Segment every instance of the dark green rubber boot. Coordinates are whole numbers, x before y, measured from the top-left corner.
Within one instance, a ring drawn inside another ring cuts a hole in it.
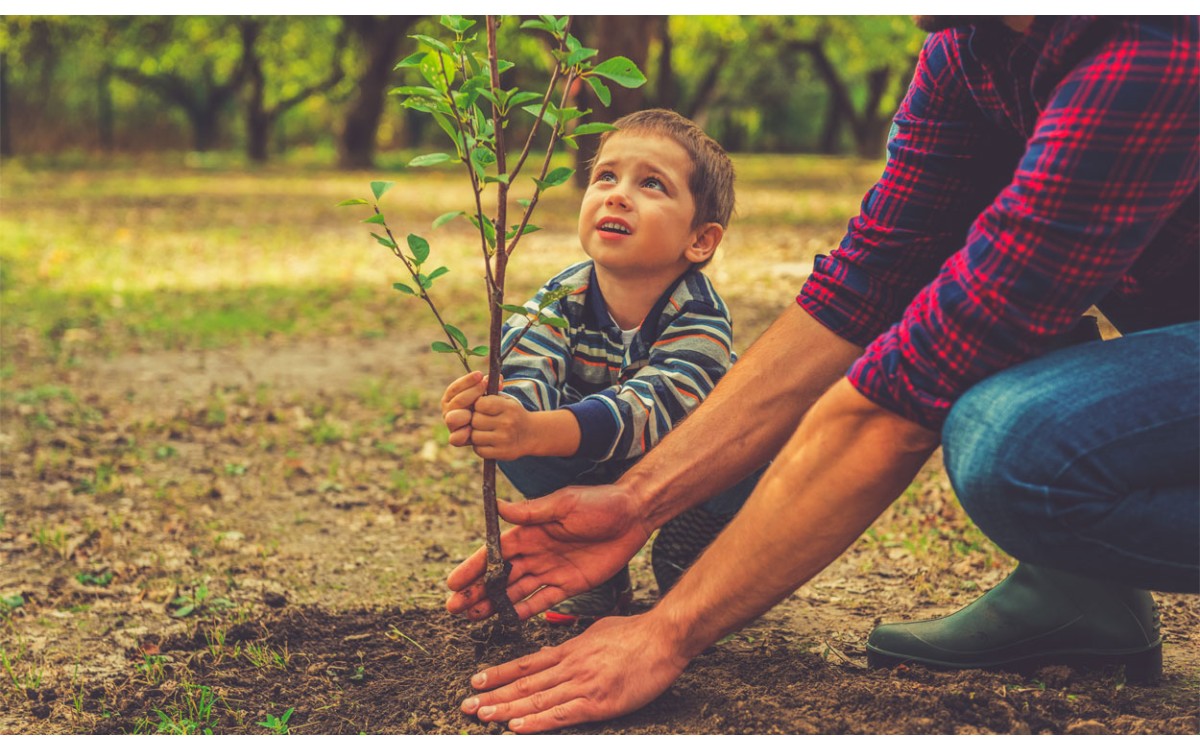
[[[1007,579],[960,611],[938,619],[880,625],[870,634],[867,645],[869,667],[887,667],[907,662],[952,669],[983,668],[1027,669],[1049,664],[1063,664],[1081,667],[1123,665],[1129,682],[1149,682],[1159,679],[1163,668],[1157,606],[1148,592],[1051,569],[1021,563]]]

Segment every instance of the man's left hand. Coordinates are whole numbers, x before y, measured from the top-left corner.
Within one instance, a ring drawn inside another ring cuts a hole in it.
[[[663,693],[685,668],[689,660],[675,650],[680,639],[662,625],[661,618],[652,613],[631,617],[611,617],[600,620],[581,635],[565,643],[486,670],[475,675],[470,682],[476,690],[487,690],[464,701],[462,710],[486,722],[507,721],[509,730],[522,734],[548,731],[586,722],[600,721],[626,714],[645,705]]]

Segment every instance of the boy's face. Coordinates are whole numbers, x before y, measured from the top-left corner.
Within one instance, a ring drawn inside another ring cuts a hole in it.
[[[693,263],[707,259],[707,254],[696,257],[695,244],[704,227],[692,229],[695,205],[688,183],[692,168],[691,159],[683,147],[668,137],[636,132],[621,132],[612,134],[596,158],[589,185],[582,200],[579,221],[580,241],[587,254],[611,278],[668,284],[684,272]]]

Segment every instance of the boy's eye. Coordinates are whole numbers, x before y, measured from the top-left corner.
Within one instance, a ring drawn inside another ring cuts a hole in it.
[[[658,178],[650,177],[643,182],[643,186],[655,190],[666,192],[666,186]]]
[[[616,178],[615,174],[610,171],[604,171],[596,174],[595,182],[615,182]]]

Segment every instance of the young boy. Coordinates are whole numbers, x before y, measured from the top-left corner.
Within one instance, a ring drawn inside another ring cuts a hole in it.
[[[602,137],[579,214],[579,238],[589,260],[570,266],[549,281],[525,307],[533,312],[546,294],[561,289],[572,290],[544,310],[569,322],[569,328],[531,327],[503,364],[502,394],[486,398],[482,373],[471,373],[450,384],[442,399],[443,416],[454,446],[472,445],[479,456],[495,459],[514,486],[528,498],[540,497],[567,486],[612,483],[699,404],[733,363],[731,320],[726,306],[702,272],[720,243],[734,207],[733,166],[722,148],[689,120],[667,110],[647,110],[621,118]],[[665,593],[740,508],[758,479],[756,475],[663,526],[652,547],[652,564],[660,593]],[[632,597],[628,568],[611,580],[547,611],[546,620],[557,624],[584,623],[626,610]],[[505,325],[505,348],[528,321],[518,314]]]

